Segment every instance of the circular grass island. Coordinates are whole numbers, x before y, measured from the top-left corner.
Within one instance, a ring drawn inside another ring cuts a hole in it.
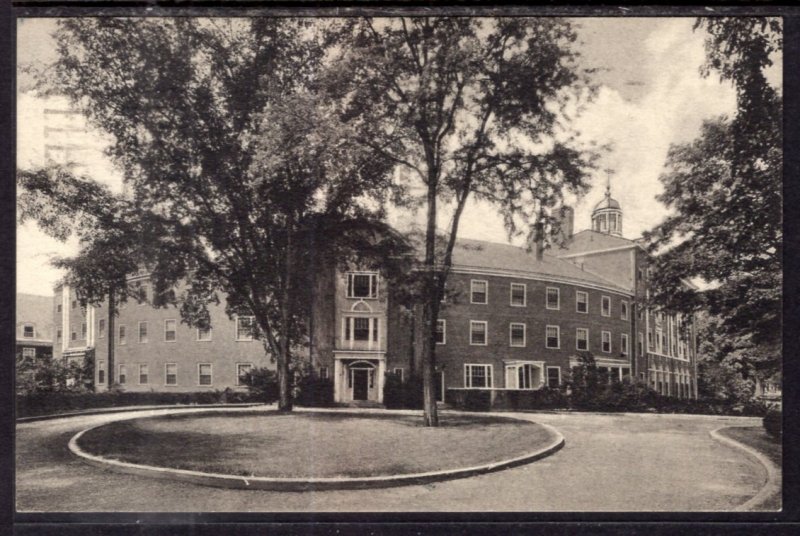
[[[496,416],[442,413],[439,428],[424,427],[420,414],[366,413],[340,411],[279,413],[275,411],[232,412],[227,410],[206,413],[174,414],[117,421],[89,429],[75,436],[71,443],[72,450],[90,462],[126,472],[228,487],[295,490],[399,485],[467,476],[530,462],[553,452],[563,445],[563,438],[551,428],[532,422]]]

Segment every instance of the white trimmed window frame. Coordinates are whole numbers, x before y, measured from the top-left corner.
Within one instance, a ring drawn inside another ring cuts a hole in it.
[[[25,359],[34,359],[36,356],[36,349],[33,347],[23,347],[22,350],[22,357]]]
[[[249,362],[236,362],[235,365],[235,370],[236,374],[235,383],[236,386],[243,386],[247,384],[242,383],[242,376],[248,372],[254,369],[253,363]],[[243,375],[240,369],[242,367],[247,367],[247,370]]]
[[[236,317],[235,332],[235,342],[252,342],[254,338],[255,317],[250,315],[242,315]],[[250,333],[248,336],[242,337],[239,335],[242,330],[240,327],[240,322],[244,319],[250,319],[251,324]]]
[[[560,366],[547,366],[545,373],[546,374],[545,379],[545,386],[549,388],[550,386],[550,370],[558,370],[558,376],[557,387],[560,387],[562,383],[562,375]]]
[[[589,297],[588,292],[584,291],[576,291],[576,312],[582,314],[589,314]],[[584,306],[584,310],[582,312],[580,309],[581,302]],[[584,297],[584,301],[582,303],[579,298],[582,296]]]
[[[526,324],[518,322],[511,322],[509,325],[509,347],[518,347],[522,348],[526,347],[527,343],[526,331]],[[522,327],[522,344],[515,344],[514,339],[513,332],[515,327]]]
[[[404,369],[401,367],[396,367],[392,370],[394,374],[399,377],[400,381],[403,382],[404,380]]]
[[[126,364],[119,364],[117,371],[117,382],[121,385],[127,385],[127,368]]]
[[[490,364],[482,364],[464,363],[464,385],[466,389],[480,389],[493,388],[493,366]],[[472,373],[471,375],[472,368],[484,368],[484,375],[487,385],[483,386],[473,386],[472,383]]]
[[[576,328],[576,336],[575,334],[576,341],[575,346],[576,350],[581,351],[589,351],[589,344],[590,330],[587,328]],[[581,340],[579,336],[579,332],[585,333],[585,336],[583,340],[585,343],[585,348],[582,348],[578,345]]]
[[[145,344],[149,342],[148,323],[147,321],[139,321],[137,327],[137,337],[138,343]],[[142,327],[144,327],[144,338],[142,331]]]
[[[164,364],[164,386],[178,386],[178,364],[175,362],[169,362]],[[169,376],[170,374],[169,369],[170,365],[174,367],[174,373],[175,381],[172,383],[169,382]]]
[[[611,317],[611,297],[606,295],[601,295],[601,316],[606,317]],[[605,306],[606,302],[608,305],[607,310]]]
[[[25,323],[24,325],[23,323],[23,328],[22,332],[23,334],[23,338],[35,338],[36,333],[35,326],[34,324],[30,323]],[[27,333],[28,328],[30,330],[30,334]]]
[[[379,285],[378,272],[366,271],[353,271],[346,273],[346,296],[348,299],[365,300],[377,300],[379,296]],[[369,295],[365,296],[356,296],[354,290],[355,289],[354,282],[355,276],[366,276],[370,278],[369,287],[370,288]]]
[[[197,363],[197,386],[202,387],[208,387],[213,386],[213,367],[212,363],[208,362]],[[209,368],[209,374],[205,375],[201,373],[201,367],[208,366]],[[201,379],[204,375],[209,377],[209,383],[202,383]]]
[[[439,345],[446,345],[446,319],[437,319],[437,337],[438,339],[439,328],[441,325],[441,331],[442,339],[440,343],[437,339],[436,344]]]
[[[105,319],[99,319],[98,324],[98,337],[99,339],[103,339],[105,338],[106,326]]]
[[[488,346],[488,321],[482,321],[470,320],[470,328],[469,341],[471,346]],[[484,343],[477,343],[473,342],[473,327],[478,324],[483,325],[484,331]]]
[[[127,332],[126,327],[123,323],[118,326],[118,337],[117,339],[119,347],[127,344]]]
[[[510,299],[509,304],[513,307],[526,307],[527,303],[527,285],[523,283],[515,283],[511,282],[510,285]],[[522,303],[514,303],[514,291],[516,287],[518,291],[520,287],[522,291]]]
[[[630,347],[629,335],[626,333],[622,333],[620,340],[620,350],[623,355],[628,355],[630,352]]]
[[[201,330],[201,328],[196,328],[196,342],[211,342],[213,339],[213,328],[209,327],[207,330]],[[202,338],[200,333],[207,333],[207,338]]]
[[[545,303],[546,309],[551,310],[560,310],[560,289],[557,287],[546,287],[545,296]],[[551,291],[555,291],[556,301],[555,306],[551,306],[549,296],[550,298]]]
[[[164,342],[172,343],[177,342],[177,326],[178,324],[176,319],[164,319]],[[174,322],[174,329],[170,330],[168,326],[170,322]],[[173,338],[171,339],[168,338],[168,333],[173,332]]]
[[[488,288],[489,290],[488,280],[470,279],[470,304],[478,304],[485,305],[489,303],[489,297]],[[484,284],[484,293],[485,301],[481,302],[474,300],[475,288],[476,284]]]
[[[629,302],[626,300],[621,300],[621,319],[626,321],[630,319],[630,311]]]
[[[612,353],[612,349],[613,349],[611,333],[610,331],[601,331],[601,351],[604,353]],[[606,339],[608,343],[608,351],[605,348]]]
[[[545,347],[548,349],[560,349],[560,326],[556,325],[546,325],[545,330]],[[550,346],[549,341],[548,332],[551,328],[556,330],[556,338],[557,346]]]
[[[139,363],[137,369],[138,373],[137,378],[137,385],[149,385],[149,367],[147,363]],[[146,376],[146,381],[144,382],[141,381],[143,375]]]

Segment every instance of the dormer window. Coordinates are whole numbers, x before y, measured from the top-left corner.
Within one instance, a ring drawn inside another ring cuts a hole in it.
[[[378,295],[378,284],[377,273],[347,273],[347,298],[376,299]]]

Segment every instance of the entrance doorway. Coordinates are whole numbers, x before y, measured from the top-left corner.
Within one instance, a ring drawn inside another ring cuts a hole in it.
[[[368,400],[369,382],[369,378],[371,370],[360,368],[351,369],[353,390],[353,400]]]

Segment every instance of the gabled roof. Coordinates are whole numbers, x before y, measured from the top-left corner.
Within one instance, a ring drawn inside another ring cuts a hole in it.
[[[635,241],[612,235],[591,230],[583,230],[573,235],[570,241],[566,243],[564,247],[560,247],[552,249],[552,254],[558,257],[562,257],[606,250],[642,247]]]
[[[529,252],[524,248],[511,245],[471,239],[459,239],[454,247],[453,258],[453,269],[506,272],[528,276],[543,276],[547,278],[562,279],[585,284],[595,285],[627,293],[627,290],[612,282],[595,274],[587,272],[574,264],[547,253],[543,254],[543,260],[537,260],[535,252]]]

